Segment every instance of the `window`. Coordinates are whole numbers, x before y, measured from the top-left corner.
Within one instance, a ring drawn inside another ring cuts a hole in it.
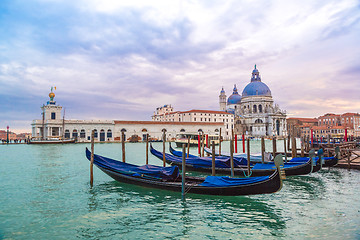
[[[255,105],[253,105],[253,112],[256,113],[257,111],[257,106]]]
[[[79,137],[78,136],[78,132],[75,128],[72,133],[72,137],[75,138]]]
[[[194,118],[194,121],[196,121],[196,118]]]
[[[108,128],[107,134],[107,138],[112,138],[112,131],[109,129]]]
[[[80,138],[85,138],[85,136],[86,134],[84,129],[83,128],[80,132]]]
[[[67,138],[70,138],[70,132],[67,128],[67,130],[65,130],[65,136],[63,137]]]
[[[56,119],[56,113],[55,112],[51,112],[51,119]]]
[[[98,133],[96,129],[94,129],[94,138],[97,138],[98,137]]]
[[[262,105],[259,105],[258,109],[259,107],[259,113],[262,113]]]

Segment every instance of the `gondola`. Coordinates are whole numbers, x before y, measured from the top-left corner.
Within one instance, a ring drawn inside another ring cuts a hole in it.
[[[295,163],[290,163],[284,164],[284,168],[286,176],[301,175],[306,175],[312,172],[318,171],[317,167],[313,165],[310,158],[307,162]],[[191,158],[186,158],[186,168],[192,171],[205,172],[212,172],[212,163],[211,158],[201,158],[199,157],[195,158],[189,157]],[[274,163],[267,163],[265,164],[257,163],[251,167],[251,176],[257,177],[258,176],[264,176],[271,175],[275,171],[275,167]],[[215,167],[216,173],[229,175],[231,173],[230,164],[230,158],[215,158]],[[235,159],[234,164],[234,174],[238,176],[247,176],[247,166],[243,164],[237,164]],[[165,161],[169,164],[181,166],[182,162],[182,158],[178,157],[165,153]],[[156,150],[150,144],[150,152],[159,159],[163,161],[163,153]]]
[[[251,162],[258,163],[262,162],[262,157],[261,153],[256,153],[255,155],[253,152],[250,156],[250,158]],[[267,152],[265,152],[264,161],[267,162],[271,162],[273,161],[273,157],[271,153]],[[240,158],[247,158],[247,154],[243,153],[235,153],[234,152],[233,157]],[[212,155],[212,151],[210,148],[204,147],[204,151],[209,154]],[[221,154],[221,156],[223,156],[230,157],[230,153],[222,151]],[[215,155],[218,156],[220,155],[219,152],[220,151],[215,150]]]
[[[276,158],[276,164],[277,168],[272,175],[268,176],[253,178],[235,178],[215,176],[209,176],[205,178],[197,177],[186,177],[185,182],[186,193],[229,196],[247,195],[273,193],[279,191],[282,187],[282,178],[281,174],[283,174],[280,169],[282,162],[282,158]],[[139,166],[118,161],[98,155],[94,154],[94,164],[101,170],[117,181],[132,184],[149,187],[181,192],[182,183],[182,179],[177,166],[165,167],[150,165]],[[91,158],[91,153],[86,147],[86,156],[89,161]]]
[[[305,159],[303,158],[302,157],[298,162],[296,158],[291,162],[286,162],[284,166],[286,170],[289,174],[293,174],[289,172],[289,167],[292,168],[294,163],[298,163],[303,164],[310,160],[310,158]],[[247,169],[247,159],[242,157],[233,157],[234,164],[239,168],[242,168],[246,167]],[[273,168],[273,161],[269,162],[266,162],[263,164],[259,164],[262,162],[254,161],[256,162],[251,161],[250,166],[253,167],[255,163],[256,167],[255,168],[265,169],[269,167]],[[311,172],[314,173],[320,170],[324,165],[320,165],[320,163],[317,158],[313,157],[314,161],[311,163],[313,164]],[[178,157],[182,157],[182,152],[177,150],[173,149],[170,143],[169,144],[169,149],[171,154]],[[201,161],[206,160],[207,162],[212,161],[212,157],[200,157],[193,155],[189,154],[189,158],[197,159],[201,159]],[[216,156],[215,160],[225,160],[230,161],[230,157],[224,156]],[[230,162],[226,167],[229,168],[230,166]],[[268,164],[270,163],[272,165],[264,165],[264,164]],[[218,167],[222,167],[223,166],[217,165]],[[313,156],[315,156],[314,151],[313,152]],[[257,174],[259,173],[254,173]]]
[[[335,147],[335,156],[329,157],[323,157],[323,162],[321,167],[320,168],[318,161],[319,157],[315,157],[316,165],[313,167],[315,167],[312,172],[316,172],[317,171],[322,167],[330,167],[335,166],[338,162],[339,147]],[[294,163],[304,163],[308,161],[309,161],[309,157],[296,157],[291,159],[287,162]],[[261,161],[261,154],[255,154],[257,155],[252,155],[251,154],[250,159],[252,163],[260,163]],[[265,163],[272,162],[272,155],[268,152],[265,158]],[[182,156],[178,154],[181,152],[177,151],[170,146],[170,151],[173,155],[178,156]],[[234,158],[238,159],[245,158],[245,154],[234,154]],[[211,149],[205,147],[204,150],[211,155],[212,153]],[[228,157],[231,155],[228,153],[222,153],[221,156],[224,156]],[[215,150],[215,155],[219,157],[219,152]],[[197,157],[193,155],[189,155],[195,157]]]
[[[340,150],[338,146],[335,149],[335,155],[331,157],[322,157],[322,163],[321,167],[332,167],[336,165],[338,163]],[[291,162],[304,162],[308,160],[310,158],[304,157],[297,157],[290,160],[288,161]],[[315,157],[315,160],[318,161],[319,157]],[[322,150],[321,148],[319,151]]]

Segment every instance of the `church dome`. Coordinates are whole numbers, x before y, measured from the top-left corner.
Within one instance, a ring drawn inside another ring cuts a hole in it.
[[[239,95],[237,90],[236,85],[234,85],[233,94],[229,96],[228,100],[227,101],[228,106],[230,104],[240,104],[241,100],[241,96]]]
[[[260,77],[259,72],[256,68],[256,64],[254,71],[253,69],[251,81],[244,89],[242,93],[243,98],[244,97],[253,96],[271,96],[271,92],[269,88],[265,83],[261,82],[261,78]]]

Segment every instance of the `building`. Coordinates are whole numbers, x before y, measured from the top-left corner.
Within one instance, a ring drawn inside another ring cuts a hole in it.
[[[306,137],[311,135],[311,129],[318,125],[318,119],[314,118],[288,118],[287,121],[287,130],[289,135],[296,137]]]
[[[231,113],[222,111],[204,110],[175,111],[173,109],[170,105],[165,105],[156,109],[156,111],[152,117],[152,121],[165,122],[183,122],[201,124],[215,123],[218,124],[223,125],[223,132],[222,136],[226,139],[229,139],[231,135],[231,130],[234,124],[234,115]]]
[[[9,140],[13,140],[18,139],[17,134],[10,131],[9,132],[8,134],[6,130],[0,130],[0,141],[3,140],[7,140],[7,136]]]
[[[91,131],[95,131],[94,137],[97,141],[104,142],[119,141],[123,131],[127,140],[136,135],[141,139],[145,139],[147,133],[151,139],[161,139],[164,130],[167,135],[167,140],[174,139],[179,132],[194,133],[202,132],[210,134],[219,134],[220,130],[225,132],[225,126],[224,122],[231,123],[227,117],[229,114],[225,113],[220,118],[219,114],[214,114],[214,120],[210,122],[208,113],[198,112],[197,110],[186,112],[186,117],[179,112],[170,120],[166,122],[154,121],[131,121],[109,120],[69,120],[61,117],[62,106],[57,105],[54,100],[55,96],[52,90],[49,95],[50,99],[47,103],[41,107],[42,113],[42,119],[33,120],[32,125],[32,136],[36,138],[50,139],[53,138],[75,138],[80,142],[87,142],[91,140]],[[168,116],[171,108],[170,104],[163,107],[165,108],[157,109],[161,115]],[[196,121],[198,117],[203,121]],[[192,119],[195,121],[188,121],[185,119]],[[184,121],[175,121],[180,118]],[[201,119],[206,117],[206,121]]]
[[[358,113],[350,113],[338,114],[328,113],[324,115],[319,117],[318,118],[318,126],[321,127],[325,127],[331,131],[332,135],[337,136],[344,136],[345,129],[347,129],[348,133],[347,133],[349,136],[360,137],[360,114]],[[322,134],[321,132],[318,134]]]
[[[223,87],[220,92],[219,99],[220,110],[222,110],[234,114],[235,118],[235,132],[238,134],[243,134],[254,136],[287,136],[286,121],[286,112],[280,109],[278,105],[274,103],[271,92],[268,86],[261,81],[260,74],[255,64],[250,83],[243,89],[241,96],[238,92],[236,85],[234,85],[233,93],[228,98],[226,102],[226,95]]]
[[[319,138],[326,138],[329,136],[332,138],[344,138],[346,130],[348,136],[360,137],[360,114],[356,113],[350,113],[338,114],[328,113],[324,115],[317,118],[287,118],[287,126],[289,134],[296,137],[304,137],[311,136],[311,129],[313,132],[313,136]]]

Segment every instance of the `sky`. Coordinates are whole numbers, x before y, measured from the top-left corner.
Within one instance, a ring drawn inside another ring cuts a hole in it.
[[[49,100],[48,95],[52,86],[56,86],[55,101],[66,109],[65,119],[149,120],[157,107],[170,103],[175,110],[182,111],[194,109],[219,110],[219,92],[223,86],[227,96],[231,95],[235,83],[240,94],[250,80],[255,63],[263,81],[270,87],[274,101],[291,117],[315,117],[328,113],[360,112],[360,2],[351,0],[312,0],[286,1],[274,0],[254,1],[234,0],[172,1],[108,0],[1,0],[0,8],[0,129],[6,129],[7,124],[14,132],[30,132],[32,119],[41,119],[41,106]]]

